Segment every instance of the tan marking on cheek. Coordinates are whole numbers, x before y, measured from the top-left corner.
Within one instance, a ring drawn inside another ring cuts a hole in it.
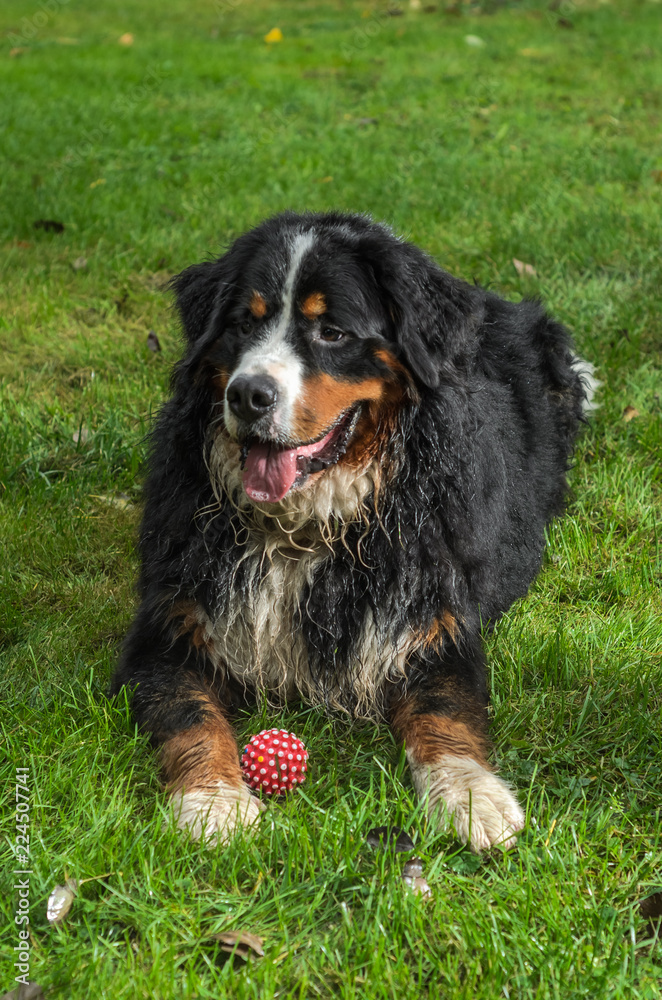
[[[395,373],[403,379],[414,401],[418,401],[418,394],[411,374],[404,364],[403,364],[386,348],[380,347],[375,350],[374,355],[380,361],[385,364]]]
[[[254,290],[249,303],[249,308],[252,314],[256,318],[262,318],[266,315],[267,309],[267,305],[265,300],[261,294]]]
[[[375,357],[394,370],[404,370],[404,366],[399,361],[392,353],[385,348],[379,347],[374,352]]]
[[[358,402],[381,399],[385,389],[385,384],[380,378],[371,378],[360,381],[346,381],[337,379],[327,374],[322,374],[305,379],[302,399],[297,401],[293,418],[292,435],[300,441],[314,440],[322,435],[334,424],[341,414],[348,410]]]
[[[471,758],[487,769],[491,769],[487,759],[489,743],[480,729],[457,719],[432,713],[426,714],[413,714],[411,701],[405,701],[396,712],[393,718],[393,726],[404,741],[406,748],[417,764],[428,765],[433,764],[446,754]]]
[[[387,457],[392,453],[392,443],[396,433],[400,411],[405,402],[410,396],[406,388],[399,382],[386,383],[381,400],[368,402],[364,409],[351,442],[340,462],[354,468],[362,468],[375,458],[379,459],[388,479]]]
[[[305,299],[301,306],[301,310],[303,314],[307,319],[312,320],[324,314],[327,310],[327,306],[325,296],[320,292],[314,292]]]

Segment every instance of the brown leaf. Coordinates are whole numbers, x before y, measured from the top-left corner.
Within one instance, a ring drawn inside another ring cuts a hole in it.
[[[662,936],[662,891],[659,891],[640,901],[639,906],[640,915],[649,920],[643,931],[643,937],[648,938],[656,938],[659,940]]]
[[[530,264],[521,261],[513,257],[512,262],[517,272],[521,276],[525,275],[532,276],[537,276],[537,273],[534,267]]]
[[[657,183],[662,183],[662,169],[657,169],[652,171],[651,172],[651,176],[653,180]]]
[[[639,411],[634,407],[628,404],[623,411],[623,418],[625,422],[629,422],[634,419],[640,416]]]
[[[65,230],[65,225],[61,222],[56,220],[38,219],[33,224],[33,228],[38,229],[42,229],[48,232],[61,233]]]
[[[648,897],[640,902],[639,907],[641,916],[648,919],[658,921],[662,920],[662,891],[658,891]]]
[[[0,1000],[43,1000],[44,996],[42,988],[36,982],[29,982],[26,984],[22,984],[17,988],[3,995]]]
[[[134,37],[132,33],[124,33],[118,40],[119,44],[125,46],[129,46],[133,45]]]
[[[370,830],[366,836],[366,841],[368,845],[374,848],[394,847],[396,853],[410,851],[414,849],[414,844],[408,834],[399,827],[396,826],[392,827],[381,826]]]
[[[423,874],[423,864],[420,858],[416,857],[410,859],[403,867],[402,879],[405,887],[417,895],[431,895],[431,890],[429,885]]]
[[[64,886],[56,885],[49,897],[47,905],[47,918],[50,923],[58,923],[64,920],[70,910],[78,888],[78,881],[75,879],[67,879]]]
[[[148,333],[147,340],[147,346],[149,350],[155,353],[160,352],[162,349],[158,338],[155,332],[152,330]]]
[[[246,931],[229,931],[213,934],[211,937],[220,943],[221,950],[230,954],[234,953],[247,960],[252,953],[262,957],[264,956],[263,943],[263,938]]]

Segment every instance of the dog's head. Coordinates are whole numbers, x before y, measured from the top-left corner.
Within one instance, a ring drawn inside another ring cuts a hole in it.
[[[184,368],[204,373],[213,385],[218,430],[233,447],[226,449],[226,461],[240,462],[242,487],[251,503],[277,505],[293,492],[313,489],[332,468],[361,471],[388,449],[395,436],[402,408],[416,403],[421,394],[436,387],[443,371],[462,350],[472,306],[472,289],[443,272],[419,250],[397,239],[388,229],[359,216],[327,215],[297,215],[289,213],[273,218],[238,239],[223,258],[189,268],[173,280],[178,305],[190,345]]]

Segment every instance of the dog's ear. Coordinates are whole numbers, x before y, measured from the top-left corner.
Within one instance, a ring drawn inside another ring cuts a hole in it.
[[[373,268],[382,300],[386,305],[393,324],[393,335],[401,356],[419,382],[430,388],[436,388],[444,371],[450,378],[461,357],[471,349],[475,331],[481,321],[483,309],[478,290],[443,271],[419,249],[401,242],[384,253],[384,247],[367,257]]]
[[[236,256],[231,249],[222,258],[190,266],[172,279],[169,287],[175,292],[176,304],[189,344],[196,342],[207,332],[213,319],[216,320],[229,300],[235,285],[237,265]]]

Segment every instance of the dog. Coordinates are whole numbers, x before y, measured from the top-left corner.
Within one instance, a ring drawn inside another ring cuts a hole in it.
[[[286,213],[270,219],[238,238],[221,258],[190,266],[171,281],[187,344],[154,430],[141,535],[140,606],[124,646],[111,689],[131,688],[135,719],[155,744],[180,827],[210,843],[228,841],[237,827],[253,825],[264,805],[244,784],[229,716],[256,694],[279,706],[296,697],[352,718],[387,721],[404,744],[415,790],[434,824],[449,823],[475,851],[512,846],[526,819],[515,793],[495,772],[488,733],[486,667],[482,636],[527,590],[541,566],[547,524],[563,510],[573,443],[596,386],[592,366],[573,354],[569,333],[534,301],[511,302],[448,275],[422,251],[364,215]]]

